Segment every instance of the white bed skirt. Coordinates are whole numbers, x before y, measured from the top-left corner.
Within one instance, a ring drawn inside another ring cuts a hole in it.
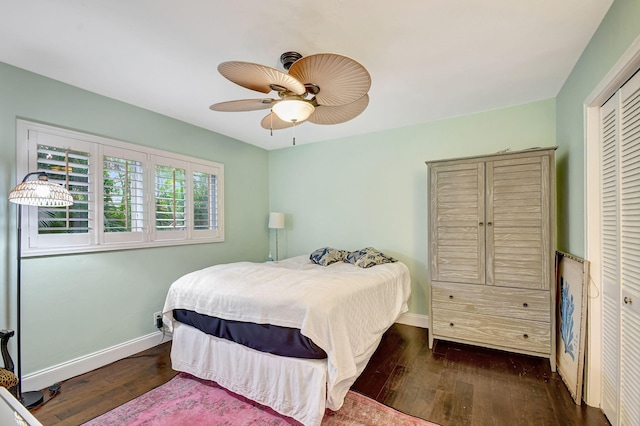
[[[257,351],[239,344],[205,334],[190,326],[175,322],[171,354],[172,366],[174,370],[186,372],[200,378],[214,381],[225,388],[271,408],[284,415],[292,417],[305,425],[319,425],[325,412],[326,398],[327,360],[311,360],[283,357]]]
[[[327,379],[327,360],[315,360],[284,357],[257,351],[233,342],[206,334],[190,326],[174,321],[173,338],[171,353],[172,366],[174,370],[188,373],[200,378],[214,381],[227,389],[273,409],[277,412],[295,419],[307,426],[320,426],[326,408],[337,410],[342,406],[344,396],[355,379],[346,385],[341,400],[330,402],[326,399]],[[357,359],[358,375],[362,372],[378,345],[379,340],[368,351]]]

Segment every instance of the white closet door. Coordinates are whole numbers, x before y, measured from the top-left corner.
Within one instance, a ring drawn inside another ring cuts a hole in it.
[[[621,307],[621,321],[620,346],[621,350],[620,365],[620,424],[625,425],[640,425],[640,364],[637,357],[640,352],[640,73],[633,78],[621,88],[620,123],[620,218],[621,232],[620,237]]]
[[[619,235],[618,212],[618,110],[619,96],[615,95],[600,110],[601,120],[601,177],[602,210],[601,214],[602,222],[602,265],[603,309],[605,313],[602,326],[603,330],[602,394],[602,408],[605,414],[613,425],[618,425],[619,385],[619,299],[620,293],[618,259],[618,247]]]
[[[601,109],[601,125],[602,147],[601,157],[602,189],[602,265],[603,300],[603,360],[602,383],[603,387],[602,408],[612,425],[632,426],[640,425],[640,365],[637,360],[640,349],[640,74],[635,74]]]

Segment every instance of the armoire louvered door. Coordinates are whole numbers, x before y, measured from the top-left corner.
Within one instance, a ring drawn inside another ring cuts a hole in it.
[[[535,290],[549,290],[551,287],[549,271],[553,268],[550,261],[553,257],[549,224],[550,220],[550,189],[546,178],[549,174],[549,158],[544,155],[512,159],[511,158],[497,159],[487,163],[487,175],[488,189],[486,210],[487,234],[487,284],[502,287],[523,288]]]
[[[432,260],[432,276],[434,280],[473,284],[485,284],[485,227],[477,225],[485,219],[485,162],[467,163],[441,166],[435,170],[432,180],[438,203],[431,203],[432,226],[434,237],[431,242]]]
[[[601,108],[602,239],[603,329],[603,365],[602,372],[603,396],[602,407],[613,426],[640,425],[640,365],[639,361],[640,347],[640,74],[636,74]]]

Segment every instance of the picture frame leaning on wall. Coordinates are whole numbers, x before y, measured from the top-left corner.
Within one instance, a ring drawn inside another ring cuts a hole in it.
[[[583,383],[585,352],[588,289],[589,279],[589,262],[585,260],[567,253],[556,251],[557,309],[557,340],[556,344],[557,370],[568,389],[576,404],[581,405]]]

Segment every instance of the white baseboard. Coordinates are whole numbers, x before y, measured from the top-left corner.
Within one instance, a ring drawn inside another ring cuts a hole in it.
[[[171,340],[171,334],[167,332],[161,341],[162,333],[158,331],[124,343],[53,366],[36,372],[23,377],[22,391],[28,391],[45,389],[53,384],[88,372]],[[424,328],[428,328],[428,315],[405,313],[398,318],[397,323]]]
[[[22,388],[23,392],[44,389],[55,383],[83,374],[158,345],[167,341],[171,340],[171,333],[166,332],[163,337],[161,331],[157,331],[152,333],[109,348],[56,365],[36,372],[23,377]]]
[[[417,314],[408,312],[403,314],[398,318],[396,322],[402,324],[414,326],[422,328],[429,328],[429,319],[428,315]]]

